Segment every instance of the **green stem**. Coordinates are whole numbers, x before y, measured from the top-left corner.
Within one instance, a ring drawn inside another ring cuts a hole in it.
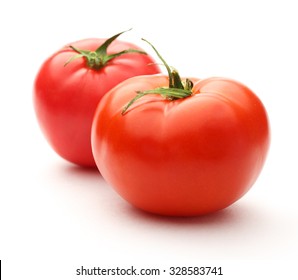
[[[179,99],[186,98],[192,95],[193,82],[191,80],[187,79],[183,82],[177,70],[169,66],[153,45],[149,41],[142,39],[150,45],[156,53],[163,63],[167,70],[169,78],[169,87],[161,87],[154,89],[142,91],[137,91],[137,95],[127,103],[124,107],[122,111],[122,115],[124,115],[130,106],[136,101],[146,95],[151,94],[155,94],[163,96],[166,100],[174,100]]]
[[[122,111],[122,114],[124,114],[131,105],[136,101],[146,95],[150,94],[154,94],[163,96],[165,99],[170,100],[174,100],[188,97],[191,95],[189,90],[185,90],[174,88],[168,88],[160,87],[162,88],[158,88],[150,90],[142,91],[138,91],[136,96],[126,104]]]
[[[130,28],[129,30],[121,32],[115,35],[108,39],[94,51],[86,50],[79,49],[73,46],[69,46],[71,49],[77,53],[68,60],[64,65],[65,66],[72,62],[74,60],[78,58],[84,57],[86,59],[87,65],[90,69],[91,68],[95,70],[98,70],[105,66],[108,62],[116,57],[129,53],[137,53],[147,55],[147,53],[143,51],[135,49],[127,49],[120,52],[107,55],[107,50],[110,45],[114,41],[122,34],[126,32],[131,30]]]

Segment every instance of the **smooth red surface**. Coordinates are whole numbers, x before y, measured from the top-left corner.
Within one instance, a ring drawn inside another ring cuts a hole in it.
[[[54,150],[61,156],[67,160],[76,164],[86,166],[96,166],[92,155],[90,138],[91,132],[91,125],[96,107],[104,94],[116,85],[126,79],[134,76],[148,74],[155,74],[160,72],[159,67],[155,65],[147,65],[154,62],[150,56],[136,53],[130,53],[115,58],[107,63],[105,67],[99,70],[94,70],[87,67],[86,62],[84,58],[79,58],[64,66],[65,62],[76,53],[67,46],[57,52],[47,59],[41,67],[36,78],[34,88],[34,105],[36,113],[41,129]],[[69,44],[77,48],[94,51],[107,39],[87,39]],[[116,53],[129,48],[141,49],[133,44],[116,40],[108,48],[108,54]]]
[[[225,208],[243,196],[255,182],[263,166],[269,146],[269,126],[266,111],[258,97],[245,86],[235,81],[222,78],[213,78],[196,81],[193,90],[193,95],[187,98],[173,101],[166,100],[160,96],[151,94],[136,101],[125,114],[121,116],[121,110],[136,94],[137,90],[146,90],[168,85],[168,78],[162,75],[137,77],[127,80],[113,89],[105,96],[97,109],[92,128],[92,148],[97,165],[102,175],[116,190],[122,197],[135,206],[146,211],[164,215],[187,216],[206,214]]]

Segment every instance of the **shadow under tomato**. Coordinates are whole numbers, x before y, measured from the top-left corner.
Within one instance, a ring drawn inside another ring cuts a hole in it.
[[[124,203],[120,203],[124,209],[118,209],[124,216],[128,215],[130,219],[138,220],[143,223],[151,223],[171,226],[178,225],[184,226],[191,225],[204,225],[208,226],[217,225],[215,226],[221,225],[225,226],[229,224],[237,223],[243,215],[246,215],[248,210],[246,209],[245,205],[238,205],[237,203],[219,211],[212,213],[199,216],[184,217],[166,216],[150,213],[137,208],[131,205],[123,199],[119,199]],[[66,175],[77,181],[90,183],[90,179],[93,183],[95,181],[105,185],[104,187],[112,189],[112,187],[105,182],[105,180],[97,168],[93,168],[83,167],[75,165],[69,164],[70,165],[65,165],[64,170]],[[119,195],[114,191],[115,196]],[[119,204],[116,206],[119,207]]]
[[[53,165],[51,171],[52,176],[51,180],[56,180],[59,185],[70,186],[74,187],[79,186],[88,189],[107,184],[99,171],[96,167],[92,168],[87,167],[83,167],[66,162],[67,163],[63,163]]]
[[[159,224],[178,225],[184,226],[191,225],[209,225],[209,226],[222,224],[223,225],[234,223],[238,223],[239,219],[247,212],[246,207],[241,207],[237,205],[234,205],[213,213],[199,216],[185,217],[181,217],[165,216],[149,213],[129,205],[127,211],[128,213],[136,219],[140,219],[152,223]]]
[[[250,207],[242,201],[236,203],[222,210],[213,213],[200,216],[186,217],[181,217],[165,216],[149,213],[132,206],[127,202],[119,197],[119,201],[116,196],[120,196],[115,192],[111,196],[115,196],[112,203],[117,202],[114,209],[120,219],[127,219],[136,221],[140,224],[151,224],[163,227],[165,226],[172,227],[180,226],[183,227],[194,227],[198,226],[203,227],[216,227],[220,226],[225,227],[236,224],[242,223],[244,219],[250,219],[249,217],[254,215],[255,210]],[[72,164],[64,164],[61,169],[59,165],[60,174],[61,173],[65,180],[69,181],[73,187],[80,186],[80,188],[92,189],[100,186],[104,187],[108,192],[112,191],[112,188],[104,179],[97,168],[93,168],[83,167]]]
[[[72,174],[75,174],[85,176],[92,176],[94,175],[102,177],[102,176],[97,167],[87,167],[71,164],[65,164],[64,168],[65,172]]]

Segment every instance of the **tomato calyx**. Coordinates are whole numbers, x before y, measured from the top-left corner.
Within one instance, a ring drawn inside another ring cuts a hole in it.
[[[65,66],[67,65],[74,60],[78,58],[84,57],[86,59],[87,65],[90,69],[98,70],[104,67],[108,62],[116,57],[129,53],[137,53],[147,55],[147,53],[143,51],[135,49],[127,49],[120,52],[107,55],[107,49],[113,41],[117,39],[120,35],[126,32],[132,30],[130,29],[125,31],[124,31],[117,34],[108,39],[94,51],[86,50],[79,49],[71,45],[68,47],[70,48],[78,54],[72,56],[64,65]]]
[[[141,39],[148,43],[153,49],[162,62],[166,69],[168,73],[169,81],[169,87],[161,87],[149,90],[141,91],[136,91],[137,95],[126,104],[121,112],[123,116],[130,106],[137,100],[148,94],[155,94],[163,96],[166,100],[175,100],[179,99],[186,98],[192,95],[193,82],[189,79],[182,80],[178,72],[175,68],[169,66],[157,50],[150,42],[145,39]]]

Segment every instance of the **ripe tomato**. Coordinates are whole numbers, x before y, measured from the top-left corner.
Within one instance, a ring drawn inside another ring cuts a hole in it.
[[[115,40],[122,32],[108,39],[88,39],[75,42],[68,46],[63,48],[52,55],[44,62],[39,71],[36,78],[34,88],[34,105],[37,117],[41,128],[47,139],[55,151],[65,159],[76,164],[86,166],[95,166],[91,148],[91,142],[90,138],[92,121],[96,107],[104,94],[116,85],[128,78],[139,75],[148,74],[155,74],[160,72],[159,67],[154,64],[148,65],[154,63],[153,59],[144,53],[142,49],[131,43]]]
[[[224,78],[192,79],[193,84],[188,80],[181,80],[177,72],[168,69],[169,77],[164,75],[142,76],[129,79],[115,87],[103,98],[96,111],[92,131],[92,148],[97,165],[102,175],[116,190],[122,197],[135,206],[149,212],[166,215],[183,216],[201,215],[222,209],[232,204],[246,193],[256,180],[263,166],[269,146],[269,126],[266,111],[260,100],[250,89],[236,81]]]

